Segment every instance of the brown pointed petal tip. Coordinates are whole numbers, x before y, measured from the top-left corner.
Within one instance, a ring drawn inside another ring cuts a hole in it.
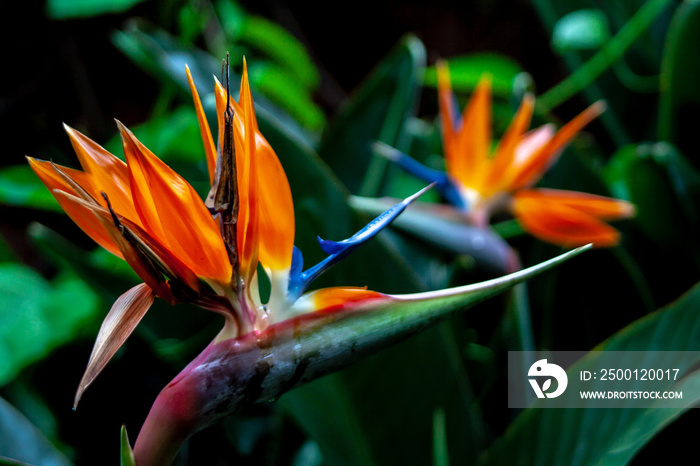
[[[100,329],[85,372],[81,380],[75,397],[73,409],[75,410],[84,392],[102,370],[132,332],[153,303],[155,295],[151,289],[143,283],[132,288],[117,299],[102,324]]]

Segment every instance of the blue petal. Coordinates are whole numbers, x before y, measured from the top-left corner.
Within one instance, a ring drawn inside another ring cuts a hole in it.
[[[301,267],[301,253],[296,247],[292,262],[292,269],[290,273],[289,290],[288,296],[291,301],[298,299],[312,281],[326,270],[339,261],[365,242],[373,237],[392,222],[411,203],[435,184],[431,184],[413,195],[398,203],[378,216],[350,238],[336,242],[319,238],[319,245],[328,257],[309,269],[300,273]]]
[[[397,164],[401,168],[410,174],[428,183],[435,183],[436,188],[440,194],[451,204],[466,211],[468,207],[466,200],[460,194],[459,190],[455,181],[445,172],[433,169],[422,164],[411,157],[390,146],[383,143],[375,143],[374,147],[376,152]]]

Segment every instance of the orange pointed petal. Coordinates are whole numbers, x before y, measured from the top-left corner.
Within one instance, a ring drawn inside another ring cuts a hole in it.
[[[602,199],[588,199],[592,202],[586,203],[582,197],[572,196],[565,197],[555,196],[549,197],[541,193],[530,191],[522,191],[514,194],[513,205],[513,214],[527,231],[533,235],[543,240],[566,247],[573,247],[592,243],[597,247],[607,247],[615,245],[619,242],[619,231],[600,220],[610,216],[614,210],[627,215],[629,210],[625,202],[616,207]],[[619,218],[624,215],[614,217]]]
[[[217,159],[216,146],[213,140],[210,128],[190,71],[189,67],[186,66],[186,72],[189,85],[193,99],[204,148],[208,171],[210,181],[210,185],[214,182],[215,176]]]
[[[74,407],[78,404],[83,393],[99,374],[135,328],[151,306],[154,300],[153,291],[145,284],[141,284],[132,288],[117,299],[102,324],[97,337],[85,372],[80,382],[75,398]]]
[[[295,222],[294,207],[290,187],[282,165],[270,145],[262,136],[258,136],[257,152],[258,164],[258,176],[259,182],[264,189],[260,189],[260,216],[259,221],[260,233],[259,258],[264,266],[274,269],[288,269],[291,265],[295,231]]]
[[[210,278],[226,284],[230,279],[232,270],[219,228],[198,194],[190,184],[140,143],[130,131],[120,124],[120,130],[131,178],[131,188],[136,210],[146,230],[159,242],[163,244],[186,264],[197,276]]]
[[[236,162],[238,179],[239,211],[238,222],[238,239],[240,266],[240,274],[248,279],[255,273],[259,256],[259,249],[260,186],[258,172],[258,163],[256,151],[256,135],[257,131],[253,102],[248,80],[246,64],[244,60],[240,92],[239,103],[242,113],[236,113],[238,120],[242,119],[244,128],[243,134],[238,134]],[[238,150],[239,146],[243,150]]]
[[[517,155],[516,150],[530,124],[534,108],[534,96],[530,94],[526,94],[514,118],[500,141],[496,150],[492,166],[489,175],[486,180],[484,188],[486,192],[481,194],[488,195],[501,190],[510,191],[509,182],[512,176],[513,165]]]
[[[57,193],[57,198],[61,198],[65,204],[72,209],[82,211],[84,217],[91,216],[99,222],[112,242],[118,248],[120,255],[146,284],[161,297],[171,303],[176,302],[161,273],[153,268],[153,264],[149,261],[130,244],[115,225],[108,210],[93,200],[89,200],[61,191]]]
[[[565,125],[543,146],[518,167],[512,181],[512,188],[515,189],[531,185],[537,181],[542,175],[554,162],[563,149],[573,138],[578,133],[588,124],[605,110],[605,103],[601,101],[593,104]]]
[[[632,217],[635,213],[635,209],[634,205],[628,202],[607,197],[580,192],[542,188],[533,190],[523,190],[518,193],[519,198],[528,198],[534,201],[543,202],[554,202],[564,205],[593,216],[602,220],[612,220]]]
[[[239,219],[251,219],[248,210],[253,205],[258,205],[258,257],[265,267],[276,269],[284,269],[289,267],[291,263],[295,226],[294,209],[290,187],[284,170],[272,147],[259,131],[255,115],[252,96],[248,85],[247,72],[241,81],[241,90],[238,104],[231,98],[228,103],[234,107],[234,127],[236,141],[239,200]],[[225,110],[227,92],[218,80],[216,80],[217,112],[221,116],[219,124],[220,135],[224,130],[223,114]],[[249,163],[243,156],[246,150],[253,150],[257,184],[264,188],[258,190],[257,194],[251,193]],[[250,122],[255,135],[255,147],[245,146],[248,142],[246,126]],[[245,228],[239,221],[239,249],[243,251],[242,236]],[[250,201],[252,195],[257,198],[257,204]],[[249,249],[253,243],[248,243]]]
[[[460,129],[456,127],[457,114],[455,107],[454,96],[452,91],[447,63],[441,60],[436,63],[438,82],[438,91],[439,107],[441,122],[442,140],[449,170],[450,164],[453,163],[452,154],[456,154],[457,149],[456,144],[456,132]]]
[[[41,161],[27,157],[31,168],[44,184],[52,193],[62,208],[78,227],[97,243],[118,257],[123,257],[119,248],[114,242],[104,227],[92,212],[66,199],[61,193],[75,194],[75,192],[57,171],[51,162]],[[91,191],[90,180],[84,173],[66,168],[62,168],[67,175],[73,177],[77,183],[83,186],[86,190]]]
[[[481,178],[489,157],[491,140],[491,77],[485,74],[480,80],[478,85],[466,106],[461,117],[461,122],[457,121],[456,109],[454,107],[454,96],[451,88],[448,69],[446,63],[440,61],[437,65],[438,73],[438,92],[442,125],[443,142],[447,171],[452,176],[466,186],[474,186]]]
[[[73,147],[85,172],[91,179],[91,187],[84,186],[98,202],[103,202],[99,192],[106,192],[114,208],[120,214],[132,219],[139,221],[131,197],[128,168],[124,162],[84,135],[71,127],[64,125]]]
[[[453,168],[448,168],[450,174],[468,186],[473,186],[482,182],[484,176],[490,165],[491,139],[491,75],[484,75],[480,80],[478,85],[465,108],[462,116],[463,124],[457,138],[456,152],[450,156],[453,160],[451,164]]]

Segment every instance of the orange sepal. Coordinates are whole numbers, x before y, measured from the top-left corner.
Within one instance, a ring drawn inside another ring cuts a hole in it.
[[[387,295],[370,290],[365,287],[332,287],[320,289],[311,293],[314,306],[317,312],[331,312],[340,310],[352,304],[377,299],[386,299]]]
[[[200,197],[191,185],[138,141],[127,128],[119,124],[130,174],[131,189],[135,207],[146,231],[178,257],[198,276],[213,279],[221,283],[229,283],[232,270],[219,228]]]
[[[193,98],[201,136],[203,142],[208,171],[210,181],[210,185],[213,184],[215,177],[217,158],[216,146],[213,140],[211,131],[200,99],[193,80],[189,67],[186,65],[186,73],[191,93]]]
[[[514,216],[529,233],[545,241],[567,247],[574,247],[592,243],[597,247],[608,247],[619,243],[619,232],[601,220],[629,217],[634,211],[631,205],[625,202],[602,197],[571,192],[532,190],[523,190],[514,195],[512,208]]]
[[[121,258],[123,257],[120,250],[98,219],[93,213],[82,208],[67,200],[60,193],[76,194],[74,191],[57,171],[52,163],[27,157],[30,166],[42,182],[52,193],[61,207],[79,228],[98,244],[113,254]],[[93,191],[89,178],[85,173],[61,167],[64,172],[78,183],[87,191]]]
[[[482,195],[488,196],[499,191],[508,191],[510,187],[510,180],[514,176],[513,168],[516,157],[518,144],[522,141],[523,136],[528,129],[531,121],[534,108],[534,96],[526,93],[516,114],[499,143],[494,156],[492,166],[483,186]]]
[[[84,186],[98,202],[102,203],[100,192],[106,192],[115,210],[126,217],[138,220],[131,196],[128,168],[124,162],[106,150],[101,146],[86,136],[71,127],[63,125],[70,139],[71,143],[85,173],[89,175],[92,181],[92,187]]]
[[[242,138],[247,141],[246,125],[248,121],[252,124],[252,129],[255,135],[255,143],[254,152],[257,184],[261,187],[256,196],[258,204],[258,257],[265,267],[281,270],[290,267],[293,247],[295,227],[294,207],[289,183],[280,161],[269,143],[259,131],[254,111],[253,102],[245,72],[241,82],[240,103],[230,98],[229,103],[234,108],[234,132],[236,140],[239,199],[239,219],[248,218],[249,201],[251,185],[247,183],[244,174],[248,172],[248,163],[242,159],[245,148]],[[226,91],[217,79],[216,84],[217,112],[221,117],[219,123],[220,135],[224,130],[223,113],[226,107]],[[249,100],[250,104],[248,112],[244,108]]]
[[[543,174],[554,162],[563,149],[573,138],[577,134],[587,125],[604,111],[606,107],[605,102],[599,101],[590,106],[566,124],[545,144],[541,148],[522,160],[515,169],[513,177],[511,181],[511,189],[517,189],[529,186],[537,182]]]
[[[442,119],[443,135],[443,141],[447,172],[467,187],[480,183],[489,163],[491,139],[491,75],[483,75],[464,109],[461,118],[461,123],[455,127],[456,118],[453,100],[453,96],[446,63],[438,65],[440,114]]]
[[[241,275],[249,280],[255,272],[259,258],[260,224],[260,180],[258,172],[258,163],[256,151],[256,136],[257,130],[252,97],[249,85],[246,64],[244,59],[240,86],[239,103],[240,111],[236,112],[236,117],[243,122],[243,134],[234,130],[236,136],[236,165],[238,181],[239,208],[238,223],[238,246]]]

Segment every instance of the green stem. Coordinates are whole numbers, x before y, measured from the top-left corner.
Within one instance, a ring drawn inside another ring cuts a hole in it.
[[[568,77],[542,95],[538,100],[539,110],[543,113],[547,113],[585,88],[618,60],[622,57],[624,53],[647,27],[649,27],[659,14],[667,7],[671,0],[648,0],[629,20],[610,41],[605,44],[596,54]]]

